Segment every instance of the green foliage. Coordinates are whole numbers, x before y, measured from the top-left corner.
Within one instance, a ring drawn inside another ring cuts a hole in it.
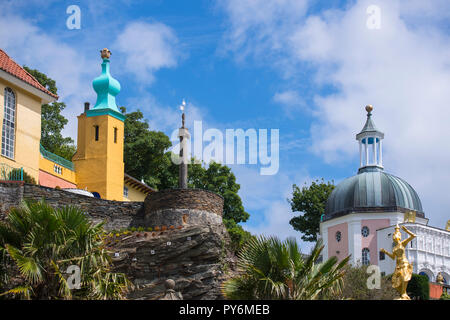
[[[7,216],[6,220],[0,224],[0,277],[3,281],[1,288],[4,295],[15,298],[36,299],[121,299],[131,284],[123,274],[110,272],[110,257],[104,246],[102,238],[104,232],[102,223],[93,226],[89,221],[84,213],[79,208],[69,206],[62,208],[54,209],[44,202],[24,202],[20,208],[13,208]],[[80,266],[81,288],[77,290],[70,290],[66,270],[71,265]]]
[[[68,121],[61,113],[66,107],[65,102],[52,102],[54,103],[42,105],[41,112],[41,143],[46,150],[62,157],[70,161],[76,150],[73,139],[69,137],[63,137],[61,131],[68,122]],[[57,94],[56,82],[39,71],[35,69],[31,69],[25,66],[24,69],[34,77],[35,77],[37,81],[51,92]]]
[[[324,214],[326,202],[329,196],[335,187],[333,182],[329,182],[325,183],[323,179],[321,181],[317,180],[312,182],[310,186],[306,185],[300,189],[297,185],[293,184],[293,191],[292,198],[288,200],[291,206],[292,212],[299,212],[304,214],[295,217],[290,220],[290,223],[294,229],[303,233],[302,240],[313,242],[317,240],[317,234],[319,231],[320,219],[322,214]]]
[[[450,300],[450,294],[446,293],[448,292],[443,292],[440,298],[440,300]]]
[[[338,299],[365,300],[394,300],[398,295],[396,291],[392,286],[391,280],[389,276],[381,276],[380,289],[369,289],[367,285],[367,280],[373,274],[368,274],[367,271],[368,266],[353,266],[349,264],[346,268],[346,272],[344,278],[344,286],[341,294],[333,298]]]
[[[164,153],[171,145],[170,139],[162,132],[150,131],[148,122],[144,119],[143,114],[140,110],[126,114],[126,108],[121,107],[121,111],[126,115],[124,137],[124,154],[125,172],[138,179],[143,179],[150,186],[154,188],[161,184],[160,178],[165,176],[161,172],[165,172],[170,165],[170,158]]]
[[[35,179],[31,176],[24,170],[23,173],[23,180],[25,183],[36,184],[37,184]],[[21,172],[21,169],[17,168],[13,168],[9,174],[9,177],[16,177],[20,176]]]
[[[429,281],[427,277],[428,276],[423,275],[413,274],[411,279],[408,284],[407,288],[407,292],[411,299],[418,300],[429,300]]]
[[[345,273],[345,267],[348,262],[349,256],[339,263],[335,256],[324,262],[318,263],[319,256],[324,247],[320,241],[316,243],[309,256],[303,257],[296,241],[293,237],[281,242],[277,237],[259,237],[250,239],[238,254],[238,266],[240,275],[227,281],[223,284],[222,290],[226,298],[251,300],[256,299],[278,299],[307,300],[318,299],[336,295],[341,292],[343,284],[342,279]]]
[[[243,229],[241,225],[237,224],[234,220],[230,219],[223,219],[224,224],[230,236],[231,240],[231,250],[236,253],[252,238],[254,238],[254,236],[249,232]]]

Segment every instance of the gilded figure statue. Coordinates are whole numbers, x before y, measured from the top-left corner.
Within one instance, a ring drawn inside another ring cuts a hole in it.
[[[413,268],[412,264],[408,262],[405,253],[405,249],[407,244],[417,236],[410,231],[404,226],[400,227],[410,236],[408,238],[402,241],[401,239],[402,235],[401,236],[400,228],[397,223],[393,236],[394,246],[391,254],[383,248],[380,251],[385,253],[392,259],[396,261],[396,267],[392,277],[392,287],[396,289],[400,296],[395,300],[411,300],[406,291],[408,283],[412,276]]]

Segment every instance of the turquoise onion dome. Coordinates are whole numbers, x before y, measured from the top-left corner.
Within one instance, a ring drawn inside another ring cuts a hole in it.
[[[116,104],[116,97],[121,89],[120,83],[116,79],[111,76],[110,71],[110,61],[109,59],[111,54],[109,50],[105,48],[106,49],[101,50],[101,56],[103,61],[101,65],[102,67],[102,74],[93,80],[93,87],[97,95],[97,100],[95,105],[92,109],[87,111],[87,116],[94,116],[108,114],[118,119],[123,121],[126,117],[121,113]]]

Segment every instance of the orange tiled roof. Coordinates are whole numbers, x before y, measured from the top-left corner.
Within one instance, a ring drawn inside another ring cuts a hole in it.
[[[58,97],[57,95],[52,93],[43,86],[29,73],[12,59],[0,48],[0,69],[10,74],[32,86],[53,97],[57,99]]]

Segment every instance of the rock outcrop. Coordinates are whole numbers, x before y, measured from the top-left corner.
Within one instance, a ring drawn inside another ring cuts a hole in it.
[[[109,249],[114,253],[113,262],[115,271],[125,273],[135,286],[134,290],[128,294],[128,298],[141,300],[158,299],[164,295],[165,290],[164,281],[169,278],[175,280],[176,284],[175,290],[181,293],[184,299],[222,299],[221,289],[221,283],[233,272],[235,263],[234,256],[227,251],[228,235],[223,224],[192,226],[157,232],[135,232],[131,234],[122,236],[117,239],[110,238],[111,245]]]

